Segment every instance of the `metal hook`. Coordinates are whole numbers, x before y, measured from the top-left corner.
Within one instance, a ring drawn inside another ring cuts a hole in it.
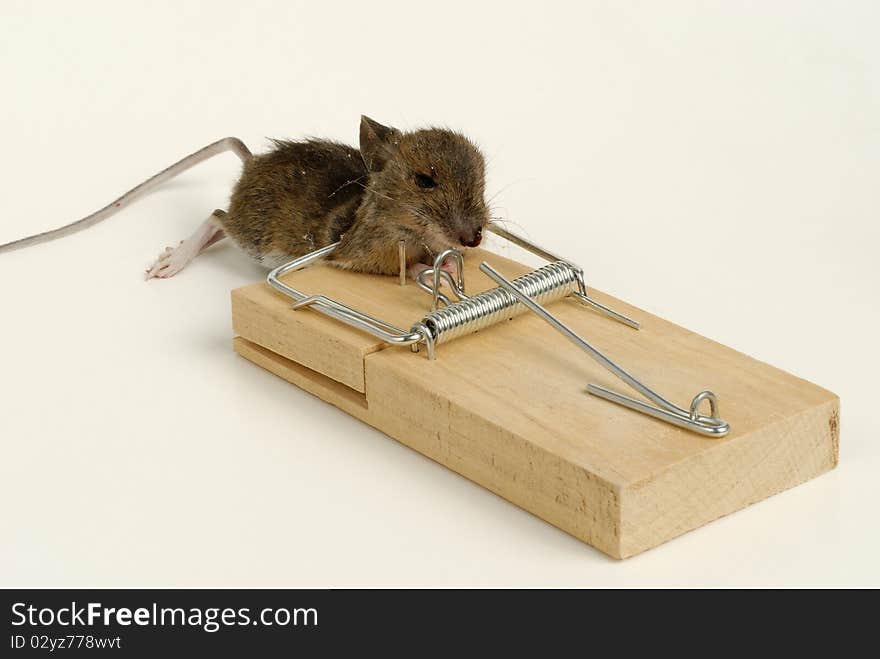
[[[432,310],[437,310],[439,300],[446,306],[452,304],[449,298],[440,291],[442,281],[446,281],[459,301],[470,298],[464,292],[463,255],[453,248],[448,248],[435,257],[433,267],[428,268],[419,273],[415,280],[419,287],[432,295]],[[456,266],[456,277],[454,280],[450,273],[442,269],[443,262],[450,256],[454,259]],[[428,285],[425,279],[432,277],[432,285]]]
[[[459,290],[464,296],[464,265],[462,253],[453,248],[447,248],[435,256],[433,266],[431,269],[433,276],[433,284],[431,290],[433,296],[432,307],[432,311],[437,309],[441,294],[440,291],[442,271],[443,264],[447,257],[451,257],[454,261],[456,266],[456,282],[450,281],[457,294]],[[449,303],[447,298],[445,304]]]
[[[436,297],[446,306],[453,304],[449,297],[425,281],[430,277],[433,281],[434,268],[428,268],[417,275],[415,282],[419,288]],[[458,286],[451,274],[445,271],[440,271],[440,278],[448,285],[459,301],[470,298]]]
[[[723,437],[728,433],[730,428],[728,423],[717,417],[718,409],[717,398],[712,392],[704,391],[694,397],[689,410],[684,409],[667,400],[638,380],[581,337],[505,278],[487,263],[483,262],[480,266],[481,270],[512,295],[523,305],[535,313],[589,355],[601,365],[658,406],[654,407],[643,402],[593,384],[588,384],[587,390],[592,394],[683,428],[711,437]],[[698,414],[698,407],[703,400],[709,400],[711,417]]]

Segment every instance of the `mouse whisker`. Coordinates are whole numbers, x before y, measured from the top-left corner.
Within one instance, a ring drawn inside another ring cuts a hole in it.
[[[365,174],[357,178],[347,181],[334,190],[329,196],[328,194],[328,199],[331,198],[338,192],[349,185],[360,183],[358,182],[369,175]]]
[[[359,185],[366,191],[371,192],[376,195],[384,198],[395,203],[399,203],[399,200],[395,199],[387,194],[381,193],[374,189],[369,187],[360,182],[357,179],[351,182]]]
[[[414,208],[404,206],[404,210],[411,213],[414,216],[422,220],[426,223],[431,224],[436,224],[437,220],[431,217],[425,213]]]
[[[505,216],[509,215],[509,211],[507,207],[503,206],[493,205],[488,205],[487,207],[490,219],[497,219],[507,221]]]
[[[417,217],[418,217],[427,221],[431,221],[430,220],[429,216],[425,213],[417,208],[407,205],[403,205],[403,209]]]
[[[524,226],[516,222],[502,218],[494,216],[490,218],[489,224],[492,225],[497,224],[502,226],[503,229],[506,225],[512,225],[516,227],[528,235],[528,232]]]
[[[502,193],[511,187],[520,183],[536,180],[533,176],[528,178],[518,179],[504,186],[491,196],[486,202],[487,205]]]

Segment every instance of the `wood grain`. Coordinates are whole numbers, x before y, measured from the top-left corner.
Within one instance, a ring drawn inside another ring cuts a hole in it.
[[[388,348],[370,337],[310,311],[291,311],[288,300],[261,283],[232,292],[236,350],[246,357],[614,557],[632,555],[831,469],[837,462],[839,402],[835,394],[592,289],[595,298],[642,321],[642,331],[631,330],[568,300],[551,304],[551,311],[625,368],[670,399],[684,405],[702,388],[718,394],[722,416],[732,425],[731,435],[721,440],[708,439],[588,395],[585,386],[590,381],[631,394],[623,384],[531,314],[440,346],[436,362],[402,348]],[[322,292],[407,329],[428,309],[429,297],[412,285],[401,287],[391,277],[369,277],[318,267],[290,275],[290,281],[306,292]],[[476,268],[483,258],[506,275],[517,276],[529,268],[482,250],[471,250],[466,261],[467,282],[474,292],[493,286]]]

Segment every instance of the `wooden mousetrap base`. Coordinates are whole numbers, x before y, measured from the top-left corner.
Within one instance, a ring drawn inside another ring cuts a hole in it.
[[[637,395],[531,313],[438,346],[436,362],[407,348],[387,346],[379,340],[308,309],[292,311],[291,300],[262,282],[232,291],[234,349],[241,355],[613,557],[629,557],[834,468],[838,459],[839,399],[833,393],[591,289],[594,298],[641,321],[642,331],[631,330],[568,299],[550,304],[549,310],[615,361],[674,402],[686,405],[700,389],[712,389],[719,397],[721,415],[733,428],[725,439],[709,439],[586,394],[587,382]],[[362,275],[319,266],[285,275],[284,280],[306,293],[322,293],[407,330],[430,308],[430,296],[411,283],[401,288],[396,278]],[[483,259],[511,278],[531,269],[484,250],[469,250],[464,266],[470,294],[495,286],[477,267]]]

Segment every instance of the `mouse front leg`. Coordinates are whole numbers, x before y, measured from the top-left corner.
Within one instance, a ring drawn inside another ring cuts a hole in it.
[[[207,220],[200,225],[192,235],[175,247],[167,247],[164,252],[159,255],[155,263],[145,271],[145,279],[160,278],[170,278],[179,272],[203,250],[224,238],[225,234],[219,223],[220,219],[227,214],[224,210],[216,209]]]

